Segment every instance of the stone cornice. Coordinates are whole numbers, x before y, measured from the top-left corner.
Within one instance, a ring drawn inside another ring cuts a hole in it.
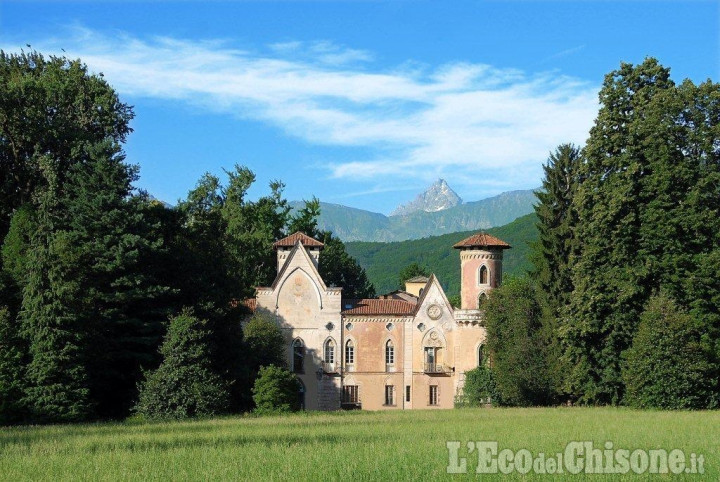
[[[413,321],[415,317],[384,315],[342,315],[342,320],[345,322],[400,322],[404,323]]]
[[[478,259],[498,260],[502,260],[503,256],[502,252],[494,253],[487,252],[469,251],[461,251],[461,260]]]

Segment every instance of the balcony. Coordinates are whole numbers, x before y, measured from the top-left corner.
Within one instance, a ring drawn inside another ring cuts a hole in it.
[[[337,368],[335,364],[333,363],[329,363],[323,362],[322,365],[322,369],[324,373],[328,374],[332,374],[337,373]]]
[[[431,374],[448,374],[453,371],[451,367],[442,364],[430,363],[424,363],[424,373]]]

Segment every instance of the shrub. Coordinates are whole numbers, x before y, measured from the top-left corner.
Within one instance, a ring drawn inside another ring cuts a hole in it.
[[[140,388],[139,400],[135,412],[150,419],[177,419],[200,416],[208,416],[226,412],[229,404],[229,392],[227,384],[212,369],[210,347],[210,332],[207,327],[208,322],[197,318],[188,309],[171,320],[161,350],[163,360],[158,369],[148,374],[145,382]]]
[[[465,373],[465,382],[462,395],[457,398],[456,402],[456,406],[461,407],[474,407],[483,405],[489,403],[500,404],[500,397],[497,391],[495,377],[493,372],[488,366],[480,366]]]
[[[702,325],[680,309],[672,299],[663,294],[650,299],[642,315],[632,346],[624,354],[623,377],[626,389],[624,403],[637,408],[688,409],[715,408],[718,402],[718,365],[714,360],[712,349],[704,343]]]
[[[266,414],[269,413],[284,413],[296,411],[300,410],[300,402],[299,397],[300,383],[295,376],[288,370],[284,368],[271,365],[266,367],[261,367],[253,388],[253,399],[256,405],[256,413]]]

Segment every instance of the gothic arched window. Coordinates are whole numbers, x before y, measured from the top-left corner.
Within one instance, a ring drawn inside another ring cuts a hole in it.
[[[354,348],[354,344],[352,340],[348,340],[346,343],[345,348],[345,363],[348,365],[353,365],[354,363],[354,356],[355,352]]]
[[[334,340],[330,339],[325,341],[324,350],[324,362],[328,365],[333,365],[335,362],[335,344]]]
[[[303,373],[304,369],[305,346],[301,339],[296,339],[293,343],[293,371],[297,373]]]
[[[489,274],[487,267],[484,265],[480,267],[478,275],[478,283],[482,285],[487,284],[488,284]]]

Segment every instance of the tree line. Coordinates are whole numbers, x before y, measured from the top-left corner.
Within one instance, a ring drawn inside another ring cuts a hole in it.
[[[624,64],[606,76],[599,94],[600,109],[585,146],[561,145],[550,155],[535,210],[538,217],[539,240],[532,250],[533,269],[528,277],[512,279],[491,295],[485,310],[491,363],[474,374],[474,400],[493,398],[497,404],[522,405],[565,403],[598,405],[621,404],[644,408],[713,408],[719,406],[720,388],[720,85],[709,80],[698,85],[688,80],[676,85],[671,79],[669,70],[650,57],[640,65]]]
[[[374,290],[361,267],[346,253],[344,244],[330,233],[318,231],[319,200],[313,199],[293,214],[283,194],[283,182],[271,181],[268,193],[253,201],[247,197],[256,175],[246,167],[237,165],[223,178],[205,173],[185,198],[172,208],[134,187],[139,169],[126,161],[123,145],[131,131],[132,107],[122,102],[101,74],[91,74],[81,61],[32,52],[0,53],[0,373],[0,424],[67,422],[123,418],[136,411],[173,416],[250,410],[254,405],[251,389],[263,359],[256,342],[244,335],[239,321],[249,314],[239,300],[254,296],[254,286],[270,285],[277,271],[272,242],[298,230],[325,242],[319,269],[328,285],[343,286],[346,297],[374,296]],[[170,379],[203,382],[203,386],[168,386]],[[193,402],[190,393],[205,394]]]

